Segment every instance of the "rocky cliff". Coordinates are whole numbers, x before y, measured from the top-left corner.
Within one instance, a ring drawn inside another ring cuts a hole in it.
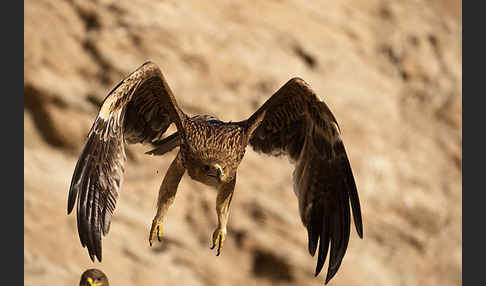
[[[291,77],[298,76],[306,80],[334,112],[341,127],[360,195],[364,224],[364,240],[359,239],[353,227],[348,250],[340,269],[329,285],[462,285],[462,228],[461,215],[462,193],[462,37],[461,1],[447,0],[306,1],[302,0],[261,1],[176,1],[122,0],[70,1],[26,0],[24,6],[24,285],[67,285],[76,285],[85,268],[97,267],[107,273],[113,285],[323,285],[325,275],[313,276],[316,260],[307,253],[307,233],[300,220],[291,180],[292,167],[286,159],[258,155],[249,148],[241,165],[230,216],[228,237],[221,257],[209,250],[210,236],[216,224],[215,191],[184,177],[166,223],[163,243],[149,248],[148,236],[159,186],[176,150],[162,157],[153,157],[142,154],[150,147],[129,145],[124,184],[108,236],[103,239],[103,263],[93,264],[79,242],[75,216],[66,214],[68,188],[77,157],[103,98],[125,76],[149,58],[161,67],[181,107],[189,114],[212,114],[225,121],[245,119]]]

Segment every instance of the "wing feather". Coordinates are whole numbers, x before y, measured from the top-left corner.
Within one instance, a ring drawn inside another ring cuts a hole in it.
[[[160,139],[171,123],[175,124],[182,139],[185,134],[182,128],[182,123],[186,116],[179,108],[166,81],[158,67],[150,62],[146,62],[123,80],[107,95],[94,122],[77,162],[73,175],[68,196],[67,212],[71,213],[77,200],[77,222],[79,238],[83,247],[87,247],[90,258],[94,261],[95,256],[100,262],[102,258],[101,236],[107,235],[122,183],[126,158],[124,143],[149,143]]]
[[[329,251],[329,262],[326,283],[336,274],[340,266],[348,245],[350,233],[350,202],[354,221],[359,238],[363,236],[360,204],[356,186],[349,161],[340,134],[340,130],[336,119],[327,105],[319,99],[309,86],[301,78],[293,78],[284,85],[269,99],[246,121],[248,143],[252,146],[255,151],[272,155],[286,155],[296,164],[293,175],[294,183],[294,191],[298,198],[301,219],[308,232],[308,250],[313,257],[318,247],[318,254],[315,275],[319,275]]]

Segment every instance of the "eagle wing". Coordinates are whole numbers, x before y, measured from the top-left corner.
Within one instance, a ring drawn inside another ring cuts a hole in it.
[[[319,241],[319,249],[315,275],[319,275],[324,263],[330,247],[330,258],[326,283],[335,275],[339,268],[347,248],[350,232],[350,201],[357,233],[362,239],[363,231],[360,204],[357,190],[349,161],[341,138],[338,124],[334,116],[326,104],[320,100],[308,85],[302,79],[293,78],[282,87],[255,112],[246,122],[249,143],[255,151],[276,156],[284,154],[290,157],[291,161],[295,163],[295,168],[293,173],[294,191],[298,198],[300,217],[308,232],[308,247],[310,254],[314,256]]]
[[[176,124],[179,134],[185,134],[182,125],[185,115],[179,108],[167,83],[158,66],[150,62],[146,62],[123,80],[106,96],[89,133],[76,165],[69,190],[67,212],[71,214],[77,198],[77,222],[78,232],[82,246],[87,247],[90,257],[94,262],[94,254],[100,262],[102,258],[101,241],[101,234],[106,235],[109,230],[111,217],[115,209],[123,178],[124,166],[126,159],[124,143],[148,143],[160,139],[171,123]]]

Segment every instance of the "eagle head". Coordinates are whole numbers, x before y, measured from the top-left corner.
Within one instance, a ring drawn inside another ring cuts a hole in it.
[[[213,187],[218,187],[224,183],[229,182],[233,177],[232,175],[236,170],[233,171],[228,165],[223,162],[219,162],[214,160],[194,160],[187,169],[188,173],[192,179]]]

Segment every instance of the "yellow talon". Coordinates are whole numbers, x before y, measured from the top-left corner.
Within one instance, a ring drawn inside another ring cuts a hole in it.
[[[155,236],[157,236],[158,241],[160,242],[161,240],[163,225],[161,221],[154,219],[152,225],[150,233],[149,240],[149,241],[151,247]]]
[[[217,252],[217,256],[219,256],[222,250],[223,246],[226,236],[227,232],[224,230],[216,229],[213,234],[212,239],[213,244],[211,248],[213,250],[217,243],[218,245]]]

